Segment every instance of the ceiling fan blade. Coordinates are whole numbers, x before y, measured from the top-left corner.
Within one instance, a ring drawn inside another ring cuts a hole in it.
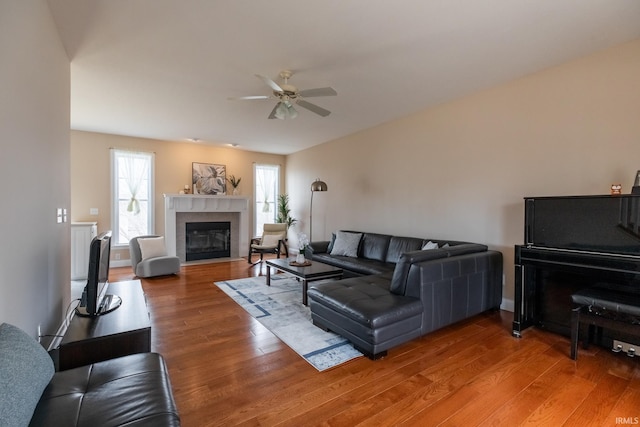
[[[260,96],[253,96],[233,97],[228,97],[228,100],[256,100],[269,99],[272,97],[268,96],[258,95]]]
[[[276,104],[268,117],[268,119],[276,119],[276,111],[279,106],[280,106],[281,102],[276,103]]]
[[[254,75],[263,81],[263,82],[275,91],[278,92],[283,92],[283,89],[276,83],[271,79],[267,77],[257,74]]]
[[[328,115],[332,113],[330,111],[316,105],[308,102],[304,100],[298,100],[297,99],[296,104],[313,112],[323,117],[329,116]]]
[[[336,96],[337,92],[333,88],[329,87],[322,88],[318,88],[310,89],[299,91],[299,95],[305,97],[309,97],[332,96]]]

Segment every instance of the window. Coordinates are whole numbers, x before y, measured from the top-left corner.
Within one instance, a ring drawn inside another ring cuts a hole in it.
[[[153,167],[154,163],[154,154],[150,153],[126,151],[111,149],[112,187],[112,215],[113,245],[127,245],[132,237],[154,233]]]
[[[277,216],[277,203],[279,184],[280,167],[277,165],[265,165],[255,164],[254,167],[255,206],[254,204],[255,220],[255,235],[261,235],[263,230],[264,223],[274,223]]]

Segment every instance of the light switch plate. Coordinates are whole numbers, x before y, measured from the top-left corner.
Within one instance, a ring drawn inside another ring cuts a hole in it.
[[[90,208],[90,215],[99,215],[99,209],[97,208]]]

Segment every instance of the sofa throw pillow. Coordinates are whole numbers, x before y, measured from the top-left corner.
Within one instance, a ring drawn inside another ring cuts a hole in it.
[[[43,392],[54,374],[54,367],[52,359],[46,351],[37,341],[15,326],[3,322],[0,326],[0,397],[0,424],[10,426],[28,426],[36,407]]]
[[[164,237],[160,236],[161,237],[154,237],[144,238],[138,239],[138,243],[140,247],[141,257],[143,260],[167,255]]]
[[[423,245],[422,250],[429,250],[436,249],[438,248],[438,244],[431,241],[429,241]]]
[[[352,257],[358,257],[358,248],[360,241],[362,237],[362,233],[354,233],[338,231],[336,234],[336,238],[332,249],[330,253],[332,255],[338,255]]]
[[[330,254],[333,248],[333,246],[335,242],[336,237],[336,233],[334,232],[332,235],[331,239],[329,242],[326,252]]]

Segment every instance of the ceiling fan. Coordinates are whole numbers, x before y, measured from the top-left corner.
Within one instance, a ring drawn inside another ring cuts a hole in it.
[[[298,113],[293,106],[293,103],[302,107],[323,117],[327,116],[332,112],[307,101],[303,98],[326,96],[336,96],[337,92],[331,87],[318,88],[303,90],[299,90],[294,86],[289,84],[288,80],[294,74],[289,70],[282,70],[279,75],[283,79],[284,83],[279,85],[270,78],[256,74],[255,76],[262,80],[268,86],[273,90],[273,95],[265,96],[250,96],[231,98],[228,99],[242,100],[278,99],[278,101],[268,117],[270,119],[292,119],[297,117]]]

